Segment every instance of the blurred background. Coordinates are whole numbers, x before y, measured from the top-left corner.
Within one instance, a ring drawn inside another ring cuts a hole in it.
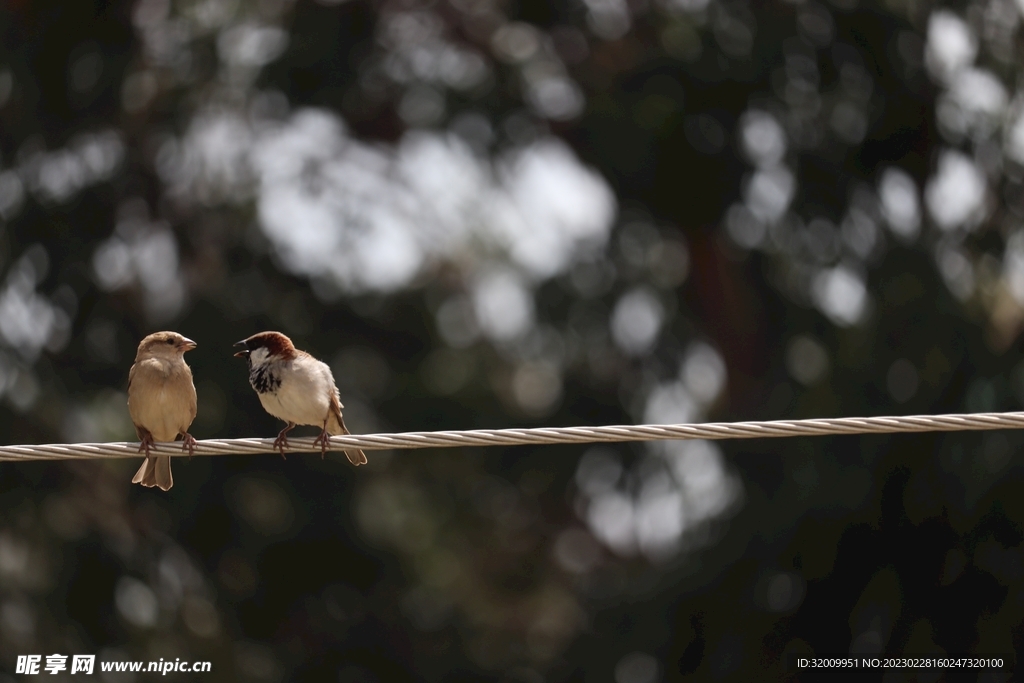
[[[6,0],[0,9],[0,421],[4,444],[134,440],[124,392],[137,341],[151,330],[175,329],[200,343],[188,356],[199,395],[195,437],[274,436],[282,425],[262,411],[230,344],[262,329],[279,329],[334,368],[350,429],[361,432],[850,416],[1020,409],[1024,396],[1024,72],[1021,0],[942,3],[913,0],[160,0],[114,1]],[[656,681],[783,679],[785,653],[1011,653],[1021,644],[1024,616],[1020,434],[993,432],[745,441],[370,452],[370,465],[354,470],[340,453],[327,457],[199,457],[175,462],[175,487],[167,494],[130,485],[137,461],[0,464],[0,681],[12,680],[16,654],[97,653],[101,659],[212,660],[211,681]]]

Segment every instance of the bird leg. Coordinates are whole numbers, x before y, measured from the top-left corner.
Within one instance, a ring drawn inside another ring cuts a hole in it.
[[[193,436],[186,432],[183,436],[183,444],[182,448],[183,450],[187,449],[189,454],[190,461],[194,454],[194,450],[197,443]]]
[[[274,443],[274,447],[279,449],[282,458],[286,460],[284,450],[288,445],[287,433],[295,427],[296,423],[292,422],[288,422],[287,426],[279,433]]]
[[[321,434],[314,440],[313,445],[321,445],[321,458],[324,459],[327,447],[330,440],[330,436],[327,430],[327,423],[329,419],[325,421]]]

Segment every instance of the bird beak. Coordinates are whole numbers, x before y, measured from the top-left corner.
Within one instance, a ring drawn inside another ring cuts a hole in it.
[[[187,338],[183,337],[180,345],[185,349],[183,350],[188,351],[196,348],[197,344],[193,341]]]
[[[245,340],[242,340],[232,345],[235,347],[243,347],[243,350],[239,351],[233,355],[236,357],[247,357],[250,353],[247,347],[247,344]]]

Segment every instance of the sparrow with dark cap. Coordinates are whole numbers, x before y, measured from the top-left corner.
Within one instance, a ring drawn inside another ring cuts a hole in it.
[[[296,349],[291,340],[281,332],[268,331],[255,334],[234,344],[242,349],[234,355],[245,358],[248,364],[250,384],[257,393],[262,406],[271,415],[288,423],[275,440],[274,446],[280,450],[282,457],[288,444],[287,433],[298,425],[311,425],[320,427],[322,431],[314,443],[320,445],[322,458],[326,451],[330,435],[349,435],[342,417],[340,395],[329,366],[303,351]],[[345,452],[352,465],[364,464],[368,461],[362,450],[348,448]]]

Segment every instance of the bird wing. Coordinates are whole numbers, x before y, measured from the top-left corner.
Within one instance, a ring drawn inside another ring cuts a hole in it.
[[[188,428],[194,420],[197,414],[197,395],[194,384],[193,377],[190,367],[183,363],[187,380],[189,395],[189,417],[188,422],[182,430],[183,433],[187,432]]]
[[[137,362],[130,367],[127,389],[129,413],[136,431],[137,437],[141,440],[148,434],[148,430],[139,426],[135,408],[132,401],[132,382],[135,376],[138,365]]]
[[[329,433],[337,435],[343,435],[349,433],[343,421],[341,409],[343,407],[340,401],[338,390],[335,386],[330,393],[329,402],[328,429]],[[329,418],[334,418],[336,424],[332,424],[332,420]]]
[[[346,435],[350,434],[343,420],[341,410],[342,405],[340,401],[338,390],[335,386],[330,397],[330,409],[328,423],[328,432],[333,435]],[[363,451],[358,449],[345,450],[346,455],[351,463],[356,466],[367,463],[367,459]],[[331,423],[332,416],[336,422],[336,425]]]

